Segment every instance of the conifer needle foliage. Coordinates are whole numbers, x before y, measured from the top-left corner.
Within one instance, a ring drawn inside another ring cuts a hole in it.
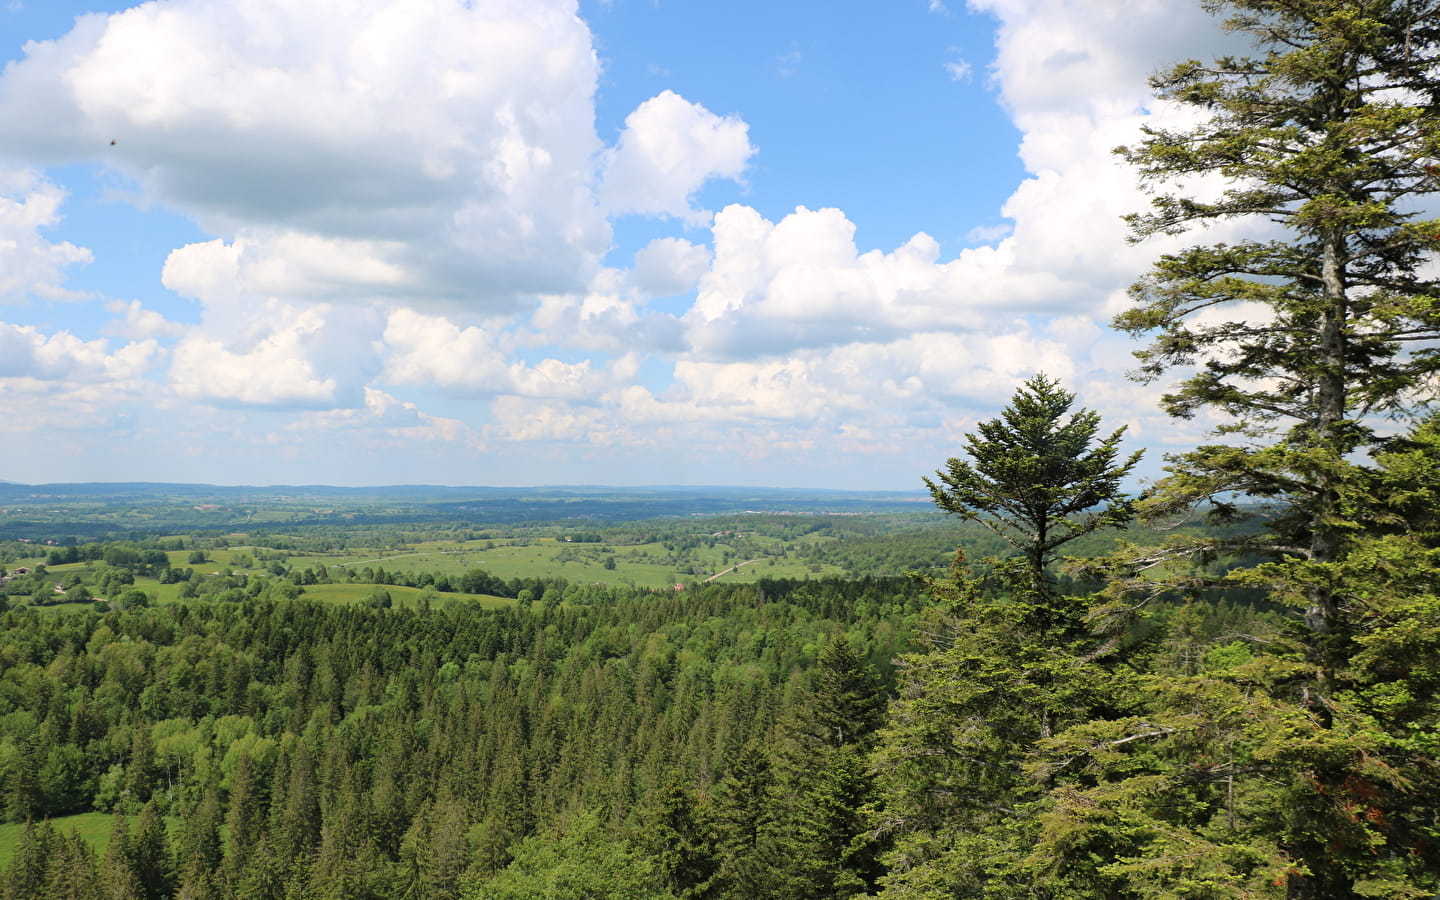
[[[1159,98],[1192,111],[1187,127],[1151,130],[1123,152],[1155,195],[1154,206],[1130,219],[1136,238],[1194,236],[1196,243],[1165,254],[1132,289],[1134,304],[1115,325],[1149,342],[1139,353],[1139,379],[1171,382],[1161,404],[1172,415],[1213,421],[1215,442],[1169,459],[1168,474],[1136,508],[1153,523],[1174,522],[1202,509],[1217,526],[1250,516],[1259,524],[1122,551],[1087,571],[1109,582],[1067,641],[1025,630],[962,580],[935,590],[941,605],[922,629],[929,651],[910,658],[876,757],[886,791],[883,825],[898,832],[884,897],[1427,899],[1440,890],[1440,709],[1434,688],[1440,649],[1433,495],[1440,458],[1430,418],[1440,366],[1440,222],[1426,215],[1440,186],[1440,0],[1205,0],[1224,27],[1251,41],[1249,53],[1178,63],[1152,79]],[[1025,470],[997,451],[989,473],[978,465],[954,468],[950,494],[932,483],[935,498],[979,516],[1029,510],[1025,480],[994,475]],[[1236,628],[1200,635],[1218,616],[1207,590],[1239,588],[1256,607]],[[1008,420],[972,443],[972,454],[1022,439],[1024,431]]]
[[[1024,382],[998,418],[979,423],[976,433],[966,434],[965,449],[970,461],[952,457],[934,479],[924,478],[936,505],[945,511],[983,524],[1012,545],[1028,565],[1028,589],[1043,597],[1051,593],[1052,584],[1045,570],[1060,547],[1097,529],[1122,525],[1132,517],[1132,504],[1122,496],[1121,485],[1143,454],[1139,450],[1117,463],[1123,427],[1097,440],[1100,416],[1084,408],[1072,411],[1076,396],[1042,373]]]

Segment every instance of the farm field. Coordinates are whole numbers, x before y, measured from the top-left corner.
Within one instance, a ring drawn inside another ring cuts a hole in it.
[[[72,830],[78,833],[96,853],[97,857],[103,855],[110,839],[114,818],[110,813],[90,812],[51,818],[50,823],[58,834],[69,834]],[[24,827],[24,823],[2,823],[0,827],[0,869],[8,868]]]
[[[381,585],[371,582],[341,582],[306,586],[301,590],[307,599],[340,604],[366,602],[377,587],[383,587],[397,606],[416,606],[425,590],[403,585]],[[224,556],[243,556],[243,549],[218,553],[219,558],[200,568],[194,578],[202,580],[230,573],[244,574],[247,578],[268,579],[276,576],[262,568],[234,568]],[[134,576],[133,588],[146,593],[154,604],[163,605],[179,602],[182,583],[163,583],[156,577]],[[103,577],[103,564],[74,563],[47,567],[46,572],[52,581],[64,581],[77,577],[88,584],[93,584]],[[460,592],[447,592],[434,599],[440,605],[457,602],[473,601],[490,608],[512,604],[513,600],[492,595]],[[85,608],[93,601],[69,602],[59,599],[49,607],[57,610]],[[44,563],[43,559],[23,561],[17,564],[31,567]]]
[[[811,493],[762,489],[589,489],[381,488],[358,491],[330,488],[224,488],[211,485],[0,485],[0,569],[47,567],[43,583],[34,578],[3,591],[9,599],[49,607],[73,607],[129,589],[143,592],[151,604],[166,605],[195,596],[307,596],[337,603],[372,601],[371,585],[389,586],[392,602],[409,602],[429,585],[444,600],[476,599],[493,604],[518,595],[523,581],[580,587],[663,589],[712,581],[728,583],[885,575],[942,567],[956,542],[955,528],[913,495],[832,491]],[[66,590],[82,584],[77,603],[54,589],[58,582]],[[110,567],[127,568],[128,582],[111,577]]]
[[[304,597],[328,603],[407,606],[476,602],[488,608],[512,603],[529,588],[533,598],[551,587],[566,585],[565,602],[576,600],[578,589],[664,589],[706,583],[752,583],[763,579],[800,580],[848,577],[863,573],[845,548],[888,537],[898,526],[915,518],[890,515],[881,519],[794,515],[744,514],[615,524],[561,522],[475,528],[463,523],[420,527],[321,524],[301,528],[261,524],[252,531],[180,532],[138,540],[77,541],[72,539],[6,541],[0,567],[36,573],[22,589],[7,589],[10,600],[58,610],[90,607],[96,599],[163,606],[194,598],[223,599]],[[873,568],[893,573],[889,565]]]
[[[707,579],[727,570],[718,580],[752,582],[762,578],[800,578],[844,575],[841,566],[814,563],[788,554],[783,548],[775,548],[781,555],[771,555],[744,543],[718,543],[678,552],[658,541],[639,544],[579,543],[548,537],[455,542],[422,542],[402,551],[357,550],[319,555],[289,557],[288,566],[306,568],[321,566],[331,569],[383,568],[389,572],[426,572],[455,576],[480,568],[502,579],[559,577],[578,582],[645,587],[664,587],[679,582]]]

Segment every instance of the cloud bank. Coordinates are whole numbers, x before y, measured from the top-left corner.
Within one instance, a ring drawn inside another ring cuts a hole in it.
[[[961,432],[1003,402],[1018,381],[1043,368],[1113,417],[1164,441],[1164,426],[1123,382],[1128,346],[1102,327],[1124,301],[1124,288],[1164,246],[1129,247],[1120,217],[1146,203],[1111,149],[1136,138],[1143,123],[1176,115],[1150,102],[1144,76],[1167,61],[1212,52],[1195,38],[1216,31],[1190,0],[1141,0],[1110,12],[1080,0],[970,0],[971,11],[996,20],[996,59],[985,76],[953,49],[932,64],[964,90],[992,90],[1024,135],[1018,151],[1028,173],[999,212],[1007,225],[970,232],[981,244],[953,251],[923,232],[894,247],[863,247],[845,210],[798,206],[769,217],[742,201],[707,210],[701,193],[717,180],[742,187],[764,141],[738,113],[719,114],[669,88],[637,104],[610,145],[596,133],[596,97],[602,74],[593,34],[572,0],[336,0],[328,2],[172,0],[81,18],[63,38],[33,43],[0,77],[0,157],[14,162],[0,169],[0,304],[85,300],[65,279],[93,253],[51,235],[63,221],[65,194],[43,168],[84,163],[123,183],[139,200],[183,215],[212,238],[174,247],[156,282],[194,306],[198,323],[181,325],[133,298],[107,298],[109,341],[0,322],[0,379],[55,386],[99,381],[163,407],[252,411],[280,442],[345,431],[454,447],[454,460],[481,447],[555,443],[586,451],[629,446],[683,454],[698,446],[756,461],[803,449],[820,469],[866,453],[944,459]],[[613,253],[619,221],[648,219],[657,235],[625,258]]]

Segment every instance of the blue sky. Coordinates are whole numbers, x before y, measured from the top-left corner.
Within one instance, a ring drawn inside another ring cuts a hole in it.
[[[8,0],[0,11],[0,311],[0,479],[15,481],[191,481],[236,484],[741,484],[881,489],[914,488],[1031,373],[1047,370],[1158,457],[1200,439],[1208,422],[1170,423],[1153,407],[1160,389],[1126,381],[1131,343],[1106,328],[1132,280],[1164,246],[1129,247],[1119,217],[1146,202],[1110,149],[1174,112],[1151,104],[1143,80],[1162,63],[1214,50],[1215,25],[1188,0],[1141,0],[1108,10],[1082,0],[861,0],[714,3],[665,0],[166,0],[138,5]]]

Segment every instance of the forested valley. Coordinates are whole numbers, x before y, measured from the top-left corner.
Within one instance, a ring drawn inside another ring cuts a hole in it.
[[[854,582],[792,582],[620,595],[601,603],[484,609],[475,604],[401,610],[295,601],[194,602],[97,614],[15,609],[5,614],[3,736],[0,746],[6,819],[25,824],[10,864],[5,896],[454,897],[467,882],[500,896],[540,896],[534,878],[570,878],[645,897],[697,888],[753,895],[761,878],[809,878],[841,861],[834,854],[856,837],[868,779],[860,763],[882,715],[889,661],[900,652],[923,595],[904,580]],[[104,860],[46,818],[92,809],[117,813]],[[769,842],[782,819],[797,830],[784,852]]]
[[[328,567],[286,567],[309,541],[336,542],[329,526],[272,539],[283,551],[217,533],[49,546],[43,562],[24,565],[35,544],[5,542],[10,592],[0,626],[0,790],[9,858],[5,897],[854,897],[878,889],[894,839],[877,821],[882,782],[871,766],[902,661],[935,624],[943,565],[910,576],[757,580],[652,589],[570,584],[558,576],[508,582],[475,570],[455,578],[498,590],[488,603],[435,590],[433,576],[371,582],[351,566],[331,585],[347,595],[311,599]],[[1155,653],[1185,662],[1280,622],[1263,604],[1218,595],[1210,602],[1174,608],[1184,639],[1156,641]],[[845,535],[823,544],[829,556],[890,559],[936,527],[919,520],[765,519],[753,527],[778,534]],[[617,540],[697,530],[693,523],[642,522],[589,531]],[[166,583],[182,561],[200,557],[228,573]],[[436,534],[396,531],[389,552],[403,555]],[[573,546],[573,525],[526,528],[524,543],[547,529],[563,536],[549,547]],[[998,551],[977,529],[949,526],[940,533]],[[987,568],[976,589],[1003,599],[1004,584]],[[431,583],[408,594],[393,584],[407,579]],[[72,597],[88,580],[97,599]],[[205,587],[190,597],[178,591],[191,582]]]
[[[1434,276],[1440,221],[1426,214],[1440,190],[1440,0],[1204,0],[1248,54],[1179,63],[1151,77],[1157,100],[1183,112],[1120,150],[1154,197],[1130,222],[1134,238],[1163,244],[1113,325],[1141,341],[1136,381],[1162,385],[1161,409],[1207,428],[1209,442],[1167,455],[1158,481],[1134,485],[1145,449],[1050,372],[1026,377],[997,417],[979,422],[923,482],[937,511],[834,497],[824,516],[771,496],[763,510],[714,496],[691,518],[655,518],[655,497],[624,499],[629,515],[592,515],[553,495],[496,513],[493,498],[442,497],[448,511],[238,506],[219,528],[205,526],[217,504],[182,502],[165,528],[150,509],[97,506],[69,525],[53,498],[2,511],[5,610],[0,615],[0,812],[9,852],[0,898],[292,899],[883,898],[1420,900],[1440,895],[1440,288]]]

